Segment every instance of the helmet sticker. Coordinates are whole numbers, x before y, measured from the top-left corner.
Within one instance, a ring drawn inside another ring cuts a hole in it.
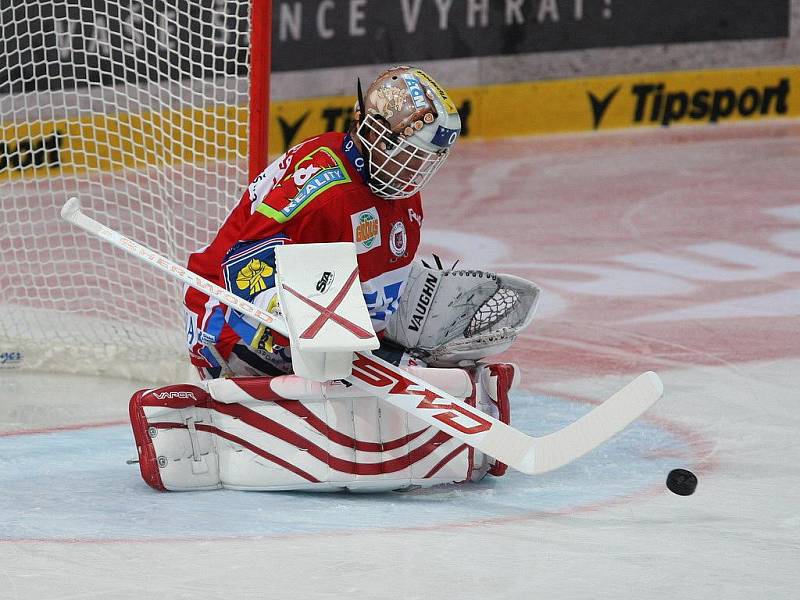
[[[425,93],[419,80],[411,74],[405,73],[401,75],[405,82],[415,107],[418,109],[425,109],[430,107],[426,98]]]
[[[391,86],[379,87],[369,93],[369,103],[376,107],[368,111],[374,114],[379,114],[385,118],[390,119],[398,112],[402,110],[405,95],[401,89]]]
[[[458,137],[459,131],[439,126],[431,141],[434,144],[443,148],[449,148],[455,143]]]
[[[429,87],[436,94],[448,113],[453,114],[457,113],[457,108],[453,102],[441,86],[421,69],[415,69],[414,71]]]

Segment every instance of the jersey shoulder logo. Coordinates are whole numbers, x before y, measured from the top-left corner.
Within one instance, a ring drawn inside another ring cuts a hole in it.
[[[356,245],[357,254],[361,254],[381,246],[380,222],[378,213],[376,207],[372,208],[352,214],[351,219],[353,234],[353,240]]]
[[[274,190],[283,189],[285,201],[281,200],[281,206],[275,206],[269,203],[270,197],[265,198],[256,210],[260,213],[280,223],[285,223],[295,216],[315,198],[325,191],[337,185],[350,182],[351,180],[340,158],[332,149],[323,146],[315,149],[309,154],[297,161],[294,166],[275,187]]]
[[[389,234],[389,246],[393,254],[397,257],[402,257],[406,255],[407,241],[407,234],[405,224],[401,221],[394,223]]]

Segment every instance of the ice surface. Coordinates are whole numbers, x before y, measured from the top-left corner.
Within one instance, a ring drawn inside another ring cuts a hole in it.
[[[526,377],[513,399],[513,424],[538,435],[575,419],[643,370],[657,370],[665,382],[666,396],[633,427],[576,463],[542,477],[513,474],[475,484],[401,494],[367,495],[233,492],[157,493],[141,482],[136,467],[124,463],[136,454],[126,420],[127,398],[148,383],[0,370],[0,598],[216,598],[657,599],[794,599],[800,586],[800,401],[800,247],[800,130],[796,123],[463,144],[427,192],[425,249],[472,266],[485,266],[531,278],[543,287],[542,311],[506,357],[521,364]],[[688,467],[700,477],[696,494],[685,498],[672,495],[663,485],[668,470]]]
[[[400,524],[404,527],[423,527],[524,516],[530,513],[580,509],[613,502],[632,494],[661,492],[664,477],[678,456],[691,463],[698,462],[686,449],[685,433],[669,424],[642,420],[586,459],[545,477],[529,477],[516,473],[478,485],[450,486],[442,489],[372,495],[339,495],[335,498],[313,493],[257,493],[228,491],[169,495],[174,511],[161,512],[165,495],[155,494],[141,482],[137,467],[124,467],[126,459],[137,456],[127,424],[0,437],[0,453],[5,467],[0,483],[7,492],[3,497],[0,520],[9,524],[2,535],[19,539],[100,540],[165,538],[198,538],[364,530]],[[516,396],[515,425],[538,436],[559,428],[585,414],[590,405],[525,393]],[[219,513],[219,507],[228,504],[237,506],[236,514]],[[622,473],[616,465],[624,459],[627,464]],[[207,525],[195,530],[198,517]],[[304,515],[301,523],[296,520],[298,509]],[[61,477],[53,481],[53,473],[60,473]]]

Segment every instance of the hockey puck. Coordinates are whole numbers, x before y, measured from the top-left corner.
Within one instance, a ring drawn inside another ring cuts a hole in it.
[[[674,493],[681,496],[688,496],[693,494],[696,489],[698,481],[696,476],[690,471],[683,469],[675,469],[669,472],[666,482],[667,488]]]

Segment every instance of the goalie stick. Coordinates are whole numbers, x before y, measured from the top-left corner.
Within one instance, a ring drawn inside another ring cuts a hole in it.
[[[663,395],[663,384],[657,374],[646,371],[603,403],[573,423],[553,433],[540,437],[530,436],[474,408],[419,378],[367,352],[355,352],[351,374],[346,381],[385,400],[446,433],[525,474],[540,474],[556,469],[577,459],[598,446],[629,425]],[[288,335],[286,323],[281,317],[264,311],[243,299],[98,222],[82,212],[79,200],[72,196],[63,207],[60,214],[67,221],[156,267],[173,277],[229,306],[235,310],[259,321],[282,335]]]

